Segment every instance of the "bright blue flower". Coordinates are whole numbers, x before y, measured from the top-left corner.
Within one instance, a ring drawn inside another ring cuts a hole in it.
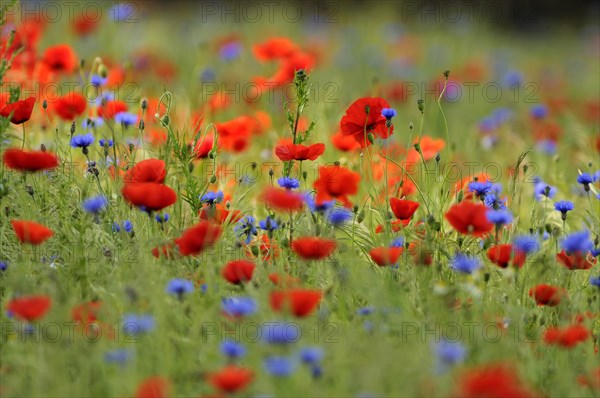
[[[280,377],[285,377],[290,375],[295,369],[295,364],[293,360],[289,358],[282,356],[271,356],[265,359],[264,364],[266,370],[270,375]]]
[[[492,208],[493,209],[501,210],[506,209],[507,198],[501,198],[499,194],[495,192],[491,191],[485,195],[484,200],[484,204],[488,207]]]
[[[222,202],[224,198],[224,196],[223,192],[219,190],[220,191],[212,192],[207,192],[203,195],[200,197],[201,203],[206,203],[210,205],[212,205],[217,204]]]
[[[151,331],[155,328],[155,321],[153,315],[148,315],[128,314],[123,317],[123,331],[129,336],[136,335],[141,333],[145,333]]]
[[[564,214],[574,209],[574,203],[570,201],[562,200],[564,201],[559,201],[554,204],[554,206],[555,210],[559,211]]]
[[[535,196],[537,200],[540,200],[545,196],[549,197],[547,198],[552,198],[556,195],[557,191],[556,187],[551,186],[547,184],[540,180],[539,182],[535,183],[534,190]]]
[[[259,234],[255,225],[255,218],[251,216],[245,216],[235,224],[234,231],[239,238],[246,236],[245,240],[245,244],[249,244],[253,237]]]
[[[119,112],[114,116],[115,122],[122,125],[126,127],[136,124],[138,120],[138,116],[136,114],[125,112]]]
[[[164,215],[158,214],[155,216],[155,220],[159,223],[161,223],[168,222],[170,218],[170,215],[167,213],[162,214]]]
[[[398,236],[400,237],[395,238],[390,245],[390,247],[393,247],[400,248],[404,247],[405,241],[403,237],[402,236]]]
[[[482,182],[477,181],[473,181],[468,184],[469,189],[472,193],[473,191],[477,197],[483,197],[491,190],[493,185],[492,183],[488,181]]]
[[[594,248],[590,250],[590,252],[593,257],[596,257],[600,256],[600,248]]]
[[[113,145],[114,144],[112,139],[104,140],[106,139],[100,139],[99,141],[99,145],[102,147],[104,147],[106,143],[107,147],[112,147]]]
[[[120,232],[121,228],[121,227],[118,222],[113,222],[112,229],[113,232],[118,232],[116,233]]]
[[[518,235],[513,238],[513,247],[517,250],[521,251],[528,255],[537,252],[540,248],[540,244],[538,240],[535,236],[529,235]]]
[[[546,105],[542,104],[535,104],[530,110],[530,114],[533,118],[537,119],[541,119],[545,118],[548,114],[548,108]]]
[[[451,268],[457,271],[464,273],[471,274],[482,266],[481,262],[478,258],[471,256],[466,255],[462,253],[457,253],[451,260]]]
[[[0,261],[0,271],[6,271],[6,270],[8,267],[8,263],[3,261]]]
[[[182,298],[183,294],[190,293],[194,291],[194,285],[192,281],[184,279],[179,279],[171,279],[167,285],[166,290],[167,293],[176,295]]]
[[[109,78],[104,78],[99,75],[95,74],[93,74],[90,79],[90,81],[91,85],[97,88],[105,85],[108,79]]]
[[[503,78],[504,85],[509,88],[513,89],[517,88],[521,85],[523,81],[523,77],[521,73],[515,70],[511,70],[506,73]]]
[[[595,181],[594,180],[593,176],[587,173],[583,173],[578,176],[577,181],[578,183],[583,185],[586,191],[590,190],[589,189],[589,185],[593,183]]]
[[[578,252],[585,253],[593,249],[593,244],[590,238],[590,230],[583,230],[567,235],[562,242],[561,247],[568,253],[574,253]]]
[[[380,114],[386,118],[386,120],[390,120],[397,115],[397,113],[395,109],[391,108],[383,108]]]
[[[591,285],[595,286],[599,288],[600,288],[600,276],[596,277],[591,276],[589,280]]]
[[[96,214],[104,210],[108,205],[108,199],[104,196],[100,195],[98,196],[92,197],[85,200],[82,205],[85,211],[89,213]]]
[[[277,322],[275,323],[268,323],[263,326],[261,334],[261,337],[263,341],[274,344],[283,344],[296,342],[300,338],[301,332],[300,327],[294,323]]]
[[[240,42],[235,41],[231,41],[223,45],[219,50],[219,54],[221,58],[225,61],[231,61],[239,57],[242,51],[242,46]]]
[[[128,3],[118,3],[109,8],[110,12],[109,14],[114,22],[136,22],[138,21],[136,13],[136,7],[134,7],[134,4]]]
[[[327,212],[327,221],[331,224],[336,226],[341,225],[349,221],[353,217],[353,213],[349,210],[344,208],[340,208],[336,209],[333,209]]]
[[[488,210],[486,213],[487,219],[492,223],[498,226],[509,224],[513,221],[513,217],[512,213],[508,210]]]
[[[305,347],[300,350],[299,356],[302,362],[308,364],[315,364],[320,363],[324,355],[323,350],[319,347]]]
[[[220,346],[221,353],[226,356],[230,358],[239,358],[243,357],[246,353],[246,348],[241,344],[231,340],[227,340],[222,342]]]
[[[335,200],[323,202],[321,205],[317,205],[313,197],[314,196],[310,194],[306,194],[305,196],[305,200],[311,212],[324,212],[334,207],[335,203]]]
[[[222,299],[222,310],[227,314],[235,317],[246,316],[254,314],[258,309],[256,301],[252,298],[248,297],[228,297]]]
[[[123,228],[127,233],[131,233],[133,230],[133,225],[131,221],[129,220],[125,220],[123,223]]]
[[[280,187],[284,188],[289,190],[299,188],[300,186],[299,180],[289,177],[282,177],[277,180]]]
[[[104,358],[105,362],[110,363],[124,364],[132,359],[134,355],[133,351],[128,349],[115,349],[117,350],[110,351],[105,353]]]
[[[86,133],[88,134],[80,135],[73,135],[70,142],[70,146],[74,148],[86,148],[93,144],[94,140],[95,140],[93,135],[90,133]]]
[[[259,225],[260,229],[267,231],[272,231],[278,228],[279,226],[275,220],[270,216],[266,216],[268,217],[264,220],[260,220]]]
[[[436,357],[436,368],[438,373],[444,373],[453,365],[463,362],[464,358],[466,357],[467,351],[466,347],[461,342],[453,342],[445,340],[442,340],[434,346]]]
[[[363,307],[358,309],[357,312],[358,315],[369,315],[375,311],[375,308],[370,306],[368,307]]]

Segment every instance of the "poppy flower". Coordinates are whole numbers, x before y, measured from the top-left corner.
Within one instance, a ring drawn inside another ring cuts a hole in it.
[[[153,182],[146,182],[144,183],[135,183],[125,184],[122,190],[122,194],[126,201],[134,206],[142,209],[148,212],[161,210],[175,203],[177,199],[175,191],[168,186]]]
[[[391,107],[388,102],[381,98],[360,98],[352,103],[341,120],[340,129],[344,135],[353,135],[362,148],[371,144],[365,134],[372,134],[380,138],[386,138],[393,133],[393,124],[389,129],[386,125],[386,119],[381,113],[382,109]]]
[[[194,155],[197,159],[207,158],[214,145],[214,135],[210,134],[212,135],[207,135],[204,139],[200,138],[196,143],[193,151]]]
[[[320,302],[323,295],[320,290],[302,289],[298,288],[284,291],[275,291],[270,294],[270,305],[274,311],[280,311],[287,308],[291,313],[297,317],[305,317],[311,314],[316,308]]]
[[[35,245],[40,244],[54,235],[53,231],[45,226],[31,221],[16,220],[12,220],[11,223],[16,235],[18,239],[21,243],[29,243]]]
[[[178,238],[175,241],[180,253],[185,256],[190,255],[196,255],[200,253],[208,247],[213,245],[218,239],[221,233],[221,227],[210,222],[203,221],[184,231],[182,235]]]
[[[540,284],[529,290],[529,296],[533,298],[536,301],[537,305],[557,306],[560,302],[565,293],[564,289],[555,286],[544,284]]]
[[[48,311],[52,305],[52,301],[50,297],[43,295],[34,295],[30,296],[24,296],[12,299],[8,302],[7,309],[14,316],[19,319],[31,322],[41,319]]]
[[[135,397],[138,398],[168,398],[170,395],[169,388],[170,390],[170,384],[168,380],[164,378],[156,376],[153,376],[142,381],[138,387]]]
[[[151,254],[156,258],[160,258],[162,257],[168,259],[173,259],[174,257],[174,251],[173,253],[174,246],[172,243],[168,243],[161,246],[154,247],[151,251]]]
[[[376,247],[370,250],[369,254],[372,260],[379,266],[383,266],[394,265],[398,260],[403,252],[403,247],[386,247],[382,246],[380,247]]]
[[[592,257],[588,258],[587,254],[580,251],[575,252],[569,255],[565,250],[563,250],[556,255],[556,259],[563,265],[570,270],[586,270],[592,268],[596,262],[596,259]]]
[[[163,184],[166,176],[166,165],[164,161],[160,159],[146,159],[137,163],[125,173],[124,179],[125,183],[142,183],[151,182]]]
[[[230,365],[217,372],[213,373],[208,376],[208,382],[220,391],[232,394],[242,390],[253,380],[254,374],[251,370],[234,365]]]
[[[392,233],[393,232],[399,232],[402,228],[406,226],[410,223],[410,219],[407,219],[403,220],[392,220],[390,223]],[[385,231],[384,226],[385,225],[380,224],[375,228],[375,233],[381,233]]]
[[[240,210],[227,210],[226,207],[221,204],[216,204],[213,209],[209,204],[201,208],[198,213],[201,220],[212,221],[218,224],[223,224],[227,221],[231,223],[235,223],[241,219],[243,215]]]
[[[562,329],[554,327],[548,328],[545,332],[543,337],[545,344],[558,345],[567,348],[571,348],[584,341],[590,337],[590,332],[584,325],[577,324]]]
[[[489,221],[486,214],[489,209],[484,204],[476,204],[470,201],[464,200],[458,204],[453,205],[445,214],[446,218],[457,231],[462,234],[468,234],[476,236],[480,236],[492,230],[494,225]]]
[[[253,46],[253,53],[258,60],[263,61],[267,61],[284,58],[290,56],[298,50],[298,46],[294,42],[287,38],[283,37],[268,38],[265,42]]]
[[[224,279],[233,284],[239,284],[250,281],[252,278],[255,267],[255,265],[253,262],[245,260],[238,260],[229,262],[222,268],[222,275]]]
[[[61,73],[69,74],[75,70],[78,62],[76,54],[70,46],[66,44],[59,44],[46,49],[42,57],[42,61],[51,71]]]
[[[538,396],[524,386],[517,374],[512,368],[502,364],[493,364],[477,369],[473,369],[461,377],[458,387],[458,391],[452,395],[463,398],[502,398],[506,397],[517,398],[532,398]]]
[[[300,283],[299,279],[286,274],[285,275],[281,275],[276,273],[272,273],[268,275],[268,279],[276,286],[281,286],[283,285],[288,286],[292,286],[296,285]]]
[[[355,195],[358,191],[358,186],[360,179],[360,175],[344,167],[336,166],[323,166],[319,168],[319,178],[314,182],[313,186],[316,190],[316,195],[315,200],[317,205],[321,205],[325,202],[335,199],[340,200],[345,207],[350,207],[352,204],[348,198],[348,195]]]
[[[518,268],[522,267],[526,259],[526,254],[519,250],[514,250],[512,244],[500,244],[495,246],[490,247],[487,252],[487,256],[490,261],[502,268],[507,268],[512,259],[512,261],[514,266]]]
[[[63,96],[58,98],[53,105],[54,112],[62,119],[67,121],[71,121],[83,114],[86,108],[87,104],[86,98],[82,94],[75,92]]]
[[[418,208],[420,203],[414,201],[408,200],[403,200],[395,198],[390,198],[390,205],[393,212],[396,217],[400,220],[405,220],[410,219]]]
[[[108,101],[104,104],[98,107],[98,116],[107,119],[114,119],[115,115],[116,115],[122,112],[127,112],[129,106],[125,102],[121,101],[116,101]]]
[[[345,152],[349,152],[359,148],[361,148],[361,144],[356,139],[355,135],[344,135],[340,130],[331,137],[331,141],[336,148],[341,151]]]
[[[23,123],[29,120],[31,116],[35,102],[35,97],[30,97],[24,100],[20,100],[9,104],[5,104],[0,107],[0,116],[7,118],[12,115],[10,120],[12,124],[18,125]]]
[[[53,169],[58,166],[58,159],[54,154],[44,151],[26,151],[14,148],[6,150],[3,155],[3,162],[8,168],[24,172],[34,172],[36,171]]]
[[[427,161],[433,159],[445,146],[445,139],[435,139],[426,135],[422,135],[420,141],[418,139],[413,142],[413,144],[419,143],[421,153],[420,155],[415,148],[411,149],[408,154],[406,160],[407,163],[417,163],[421,161],[421,156],[422,154],[424,160]]]
[[[321,143],[314,144],[309,146],[305,146],[300,144],[287,143],[289,144],[280,145],[276,146],[275,153],[280,160],[282,161],[299,160],[297,161],[310,160],[315,161],[319,156],[323,154],[325,150],[325,145]]]
[[[88,35],[93,32],[98,28],[99,24],[99,19],[91,19],[86,16],[82,14],[76,18],[72,22],[72,29],[76,34],[80,36],[84,36]]]
[[[318,237],[300,237],[292,241],[292,250],[300,257],[305,260],[318,260],[323,259],[331,255],[335,250],[337,246],[335,240]]]
[[[263,194],[263,199],[268,206],[273,209],[279,211],[298,211],[302,209],[304,205],[304,198],[301,194],[293,192],[289,190],[279,189],[271,187],[268,187]]]

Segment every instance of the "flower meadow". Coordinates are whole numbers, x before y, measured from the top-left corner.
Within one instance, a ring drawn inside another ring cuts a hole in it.
[[[600,81],[600,32],[592,26],[570,26],[564,34],[515,30],[475,14],[474,20],[431,19],[418,2],[395,3],[276,3],[266,10],[263,3],[209,2],[15,2],[0,2],[0,395],[54,397],[207,397],[211,396],[294,397],[597,397],[600,393]]]

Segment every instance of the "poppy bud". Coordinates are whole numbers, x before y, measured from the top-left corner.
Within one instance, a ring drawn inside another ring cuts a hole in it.
[[[367,136],[368,139],[371,144],[375,143],[374,142],[374,135],[372,133],[368,133]]]
[[[139,126],[139,130],[143,131],[145,128],[145,123],[143,119],[140,119]]]
[[[229,209],[231,205],[230,201],[227,201],[226,204],[226,209]]]
[[[418,108],[421,113],[423,113],[424,107],[424,101],[421,99],[417,101]]]
[[[48,100],[44,100],[42,103],[42,107],[45,111],[46,110],[48,106],[47,101]]]
[[[85,59],[81,59],[80,62],[80,69],[83,69],[85,65]]]
[[[76,132],[76,123],[73,121],[70,128],[70,132],[71,136]]]
[[[358,213],[359,207],[358,205],[354,205],[353,207],[353,211],[356,215],[357,211]]]
[[[370,113],[370,107],[371,106],[367,105],[365,107],[365,112],[368,116]]]
[[[188,165],[188,169],[190,173],[192,173],[194,169],[194,165],[195,164],[191,163]]]
[[[484,282],[488,283],[487,282],[489,281],[490,277],[491,276],[489,272],[486,272],[484,275]]]
[[[459,203],[463,200],[464,194],[464,193],[461,189],[461,192],[460,190],[457,196],[457,203]]]
[[[130,143],[128,147],[129,147],[130,154],[131,153],[133,153],[135,147],[133,143]]]
[[[307,173],[308,175],[307,171],[303,171],[302,176],[303,176],[303,180],[306,181],[307,179]]]
[[[409,128],[411,131],[414,127],[414,125],[411,121],[409,124]]]
[[[217,179],[216,175],[211,175],[210,179],[210,183],[213,184],[217,181]]]
[[[269,169],[269,176],[272,177],[273,177],[274,173],[274,169],[272,167],[270,168]]]
[[[259,254],[259,250],[257,246],[252,246],[251,251],[254,256],[257,256]]]
[[[40,146],[40,150],[43,152],[46,152],[47,148],[46,148],[45,144],[41,144]]]
[[[168,115],[166,114],[161,118],[161,122],[164,126],[168,126],[170,122],[170,119]]]
[[[441,156],[439,152],[437,152],[435,158],[436,163],[439,163],[441,159]]]
[[[362,223],[363,219],[364,221],[365,215],[364,208],[363,211],[362,209],[358,215],[357,220],[358,223]]]

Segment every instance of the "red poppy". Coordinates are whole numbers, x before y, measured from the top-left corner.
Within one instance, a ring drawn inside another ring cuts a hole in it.
[[[121,101],[108,101],[103,105],[98,107],[98,116],[106,119],[110,119],[114,118],[116,114],[123,112],[127,112],[129,106],[125,102]]]
[[[155,247],[151,250],[152,255],[156,258],[160,258],[162,257],[168,259],[172,259],[174,258],[174,254],[173,250],[174,248],[174,244],[170,243]]]
[[[43,225],[30,221],[16,220],[12,220],[11,223],[18,239],[22,243],[30,243],[34,245],[37,245],[42,243],[46,240],[53,236],[54,232],[50,229]]]
[[[125,183],[143,183],[148,182],[163,183],[166,176],[166,165],[164,161],[160,159],[147,159],[139,162],[127,171],[124,178]]]
[[[298,50],[298,46],[289,39],[284,37],[276,37],[268,39],[264,42],[253,46],[253,53],[258,60],[265,61],[284,58],[290,56]]]
[[[208,376],[208,380],[214,387],[223,392],[230,393],[234,393],[244,389],[254,378],[254,373],[248,369],[234,365],[230,365],[217,372],[213,373]]]
[[[127,202],[148,212],[161,210],[175,203],[177,199],[175,191],[168,186],[153,182],[147,182],[145,183],[135,183],[125,184],[122,190],[122,194]]]
[[[391,228],[392,232],[399,232],[402,228],[406,226],[410,223],[410,219],[405,219],[407,220],[392,220],[390,223]],[[375,232],[380,233],[384,232],[384,225],[380,224],[381,225],[377,225]]]
[[[331,141],[335,147],[341,151],[345,152],[349,152],[359,148],[361,148],[361,144],[356,139],[354,135],[344,135],[340,130],[331,137]]]
[[[271,306],[274,311],[280,311],[283,309],[288,309],[291,313],[297,317],[305,317],[311,314],[316,308],[320,302],[323,295],[320,290],[302,289],[298,288],[285,291],[275,291],[270,294],[270,302]]]
[[[386,118],[380,114],[383,108],[391,108],[388,102],[381,98],[361,98],[352,103],[341,120],[340,129],[344,135],[353,135],[362,148],[371,144],[365,135],[370,133],[381,138],[386,138],[393,133],[393,124],[389,129],[386,125]]]
[[[153,376],[142,381],[138,387],[136,394],[136,398],[168,398],[170,395],[170,384],[168,380],[164,378],[156,376]]]
[[[585,326],[578,324],[561,329],[555,327],[551,327],[546,330],[543,337],[545,343],[548,344],[558,345],[567,348],[571,348],[584,341],[589,338],[591,334]]]
[[[414,201],[408,200],[403,200],[395,198],[390,198],[390,206],[395,216],[400,220],[405,220],[410,219],[418,208],[420,203]]]
[[[35,295],[31,296],[24,296],[13,299],[7,304],[7,310],[15,317],[19,319],[31,322],[41,319],[48,311],[52,305],[52,301],[50,297],[43,295]]]
[[[529,296],[533,298],[536,301],[537,305],[556,306],[559,304],[562,298],[566,293],[563,289],[555,286],[544,284],[540,284],[529,290]]]
[[[190,255],[196,255],[200,253],[208,247],[213,245],[218,239],[221,233],[221,227],[210,222],[203,221],[184,231],[182,235],[178,238],[175,241],[180,253],[185,256]]]
[[[376,247],[370,250],[369,254],[374,262],[379,266],[383,266],[394,265],[398,260],[403,252],[403,247],[389,247],[379,246],[381,247]]]
[[[93,32],[99,27],[100,18],[92,19],[83,14],[73,20],[72,24],[72,28],[75,33],[80,36],[84,36],[88,35]]]
[[[316,190],[315,200],[317,205],[320,205],[327,201],[335,199],[340,200],[345,207],[349,207],[353,204],[348,200],[348,195],[357,194],[360,180],[360,175],[344,167],[335,165],[333,166],[324,166],[319,168],[319,178],[315,181],[313,186]]]
[[[556,259],[564,266],[571,270],[586,270],[592,268],[596,263],[596,259],[590,256],[588,259],[587,253],[577,252],[573,253],[569,255],[565,250],[563,250],[556,255]]]
[[[268,275],[269,280],[276,286],[292,286],[297,285],[301,282],[300,281],[299,279],[286,274],[282,276],[276,273],[272,273]]]
[[[476,236],[480,236],[492,230],[493,229],[493,225],[487,218],[486,214],[489,209],[484,204],[476,204],[467,200],[463,200],[463,201],[452,206],[445,215],[446,218],[455,229],[462,234],[468,234]]]
[[[268,206],[273,209],[279,211],[290,211],[290,212],[302,210],[304,203],[304,199],[302,195],[288,190],[279,189],[272,187],[268,187],[263,194],[263,199]]]
[[[534,398],[536,395],[524,386],[517,374],[512,368],[505,365],[499,365],[493,364],[477,369],[472,369],[466,374],[462,376],[459,382],[458,391],[453,396],[464,398]]]
[[[319,156],[323,154],[325,150],[325,145],[321,143],[314,144],[309,146],[306,146],[298,144],[289,143],[289,144],[280,145],[276,146],[275,151],[278,158],[282,161],[299,160],[297,161],[310,160],[315,161]]]
[[[9,168],[25,172],[33,172],[42,170],[55,169],[58,165],[58,159],[54,154],[44,151],[26,151],[14,148],[4,151],[3,160],[4,164]]]
[[[526,259],[526,254],[519,250],[513,250],[513,244],[500,244],[495,246],[490,247],[487,252],[487,256],[490,261],[502,268],[507,268],[512,259],[513,265],[518,268],[522,267]]]
[[[417,139],[412,143],[414,144],[419,143],[421,151],[421,154],[414,148],[410,150],[407,156],[406,161],[408,163],[417,163],[421,161],[421,155],[425,161],[433,159],[445,146],[445,140],[441,139],[435,139],[425,135],[422,135],[420,141]]]
[[[48,68],[54,72],[65,73],[67,74],[72,72],[76,69],[78,61],[75,53],[69,45],[61,44],[47,48],[43,54],[42,61]]]
[[[233,284],[239,284],[250,281],[252,278],[254,270],[256,266],[253,262],[245,260],[236,260],[228,262],[223,268],[222,271],[222,275],[224,279]]]
[[[255,119],[246,115],[242,115],[231,120],[225,122],[214,124],[218,132],[218,139],[220,147],[226,150],[236,153],[242,152],[248,147],[250,139],[257,127],[257,123]]]
[[[0,116],[7,118],[12,115],[10,120],[12,124],[18,125],[28,121],[31,116],[35,102],[35,97],[29,97],[29,98],[0,106]]]
[[[265,81],[269,85],[273,85],[276,87],[280,87],[293,81],[298,70],[310,70],[314,67],[315,59],[312,55],[301,51],[298,51],[285,58],[280,62],[279,67],[275,74]],[[299,126],[297,130],[301,131],[304,129]]]
[[[337,246],[335,240],[318,237],[300,237],[292,241],[292,250],[300,257],[305,260],[318,260],[323,259],[331,255],[335,250]]]
[[[200,159],[207,158],[214,145],[214,135],[210,134],[212,135],[208,135],[203,139],[201,138],[197,141],[193,152],[196,157]]]
[[[218,224],[224,224],[225,222],[234,223],[240,220],[243,215],[240,210],[228,210],[221,204],[216,204],[214,208],[207,204],[199,210],[199,216],[201,220],[212,221]]]
[[[82,94],[75,92],[63,96],[58,98],[57,98],[53,106],[54,111],[60,118],[64,120],[71,121],[83,114],[86,108],[87,104],[86,98]]]

